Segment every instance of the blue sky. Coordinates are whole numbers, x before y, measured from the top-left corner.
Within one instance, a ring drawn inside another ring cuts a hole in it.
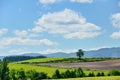
[[[40,53],[44,54],[58,52],[66,52],[68,53],[77,51],[78,49],[89,50],[97,49],[107,47],[120,47],[120,0],[0,0],[0,55],[14,55],[33,52],[34,53]]]

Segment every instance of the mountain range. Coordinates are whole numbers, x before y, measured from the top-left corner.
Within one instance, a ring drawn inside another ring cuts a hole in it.
[[[96,50],[85,51],[84,54],[85,57],[113,57],[120,58],[120,47],[114,47],[112,48],[103,48]],[[25,56],[41,56],[42,55],[48,57],[76,57],[76,53],[75,55],[76,52],[71,53],[59,52],[55,52],[57,53],[43,54],[38,53],[34,53],[22,54]]]
[[[103,48],[96,50],[85,51],[84,53],[84,57],[102,57],[106,58],[109,57],[120,58],[120,47],[114,47],[112,48]],[[58,52],[54,53],[47,54],[33,53],[26,53],[18,56],[35,56],[33,57],[40,56],[53,57],[76,57],[76,53],[75,55],[76,52],[70,53],[61,52]],[[3,56],[0,57],[1,58],[3,58]]]

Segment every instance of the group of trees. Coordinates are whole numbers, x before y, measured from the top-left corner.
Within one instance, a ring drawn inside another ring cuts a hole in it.
[[[37,80],[49,78],[46,76],[48,75],[43,72],[37,72],[33,70],[25,72],[23,69],[18,70],[14,70],[13,68],[13,70],[9,70],[8,66],[8,62],[6,58],[4,58],[0,63],[0,80],[28,80],[26,79],[33,80]]]
[[[27,79],[31,80],[35,80],[46,79],[48,78],[47,74],[46,74],[43,72],[37,72],[33,70],[28,71],[26,72],[22,69],[18,70],[11,70],[9,75],[9,79],[12,80],[29,80]]]
[[[72,78],[81,77],[85,77],[85,74],[81,68],[77,68],[79,69],[71,70],[67,70],[64,72],[60,73],[60,71],[58,70],[56,70],[52,77],[53,79],[66,78]]]
[[[6,56],[8,57],[4,57],[10,62],[19,61],[31,59],[42,58],[47,58],[44,56],[38,56],[34,57],[30,56]]]

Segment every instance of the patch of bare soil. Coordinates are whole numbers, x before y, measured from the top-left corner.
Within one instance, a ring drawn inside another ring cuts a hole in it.
[[[44,63],[38,64],[36,65],[40,65],[44,66],[42,65],[46,66],[57,67],[70,68],[77,67],[75,68],[80,67],[85,69],[89,69],[100,70],[108,70],[115,69],[120,70],[120,59],[116,60],[111,60],[103,61],[89,62],[85,62],[71,63]]]

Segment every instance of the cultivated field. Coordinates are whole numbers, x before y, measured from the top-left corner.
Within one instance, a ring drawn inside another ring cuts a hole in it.
[[[56,67],[69,68],[80,67],[85,69],[89,69],[100,70],[108,70],[115,69],[120,70],[120,59],[116,60],[108,60],[104,61],[90,62],[81,62],[77,63],[79,62],[75,63],[41,63],[36,65],[44,66],[42,65],[47,66]]]

